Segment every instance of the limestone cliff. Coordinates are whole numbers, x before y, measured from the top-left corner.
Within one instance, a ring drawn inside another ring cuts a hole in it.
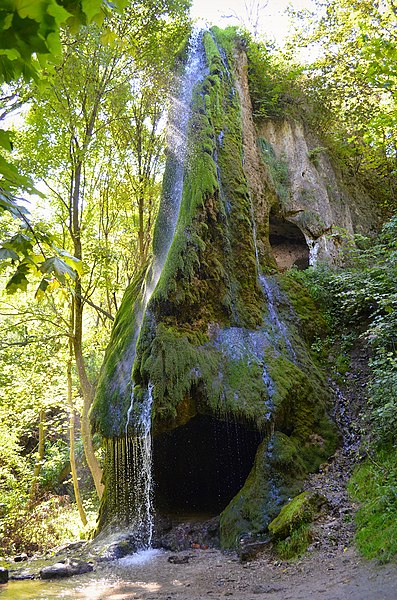
[[[154,262],[127,291],[117,318],[101,374],[92,417],[96,429],[106,439],[105,492],[101,508],[100,527],[114,521],[125,525],[136,524],[137,502],[133,442],[140,434],[141,412],[149,405],[153,443],[154,504],[158,515],[166,514],[181,519],[186,512],[220,514],[220,536],[223,547],[234,547],[244,534],[266,536],[267,526],[290,496],[298,492],[305,476],[333,453],[338,435],[326,412],[331,400],[325,377],[312,360],[307,345],[311,330],[323,326],[303,288],[287,274],[280,276],[277,272],[295,264],[300,267],[319,259],[338,261],[338,226],[351,233],[368,219],[364,202],[358,206],[315,139],[307,135],[301,123],[287,120],[254,124],[243,55],[237,49],[234,32],[204,32],[202,43],[203,76],[194,88],[188,131],[188,150],[183,169],[181,202],[177,222],[167,251],[151,295],[147,295],[161,248],[175,173],[175,162],[169,160],[165,177],[164,193],[155,235]]]
[[[307,264],[313,265],[320,261],[339,265],[342,261],[341,252],[345,240],[357,233],[367,234],[377,229],[381,221],[378,207],[363,185],[354,178],[343,175],[341,169],[330,158],[318,137],[298,118],[263,119],[254,124],[247,73],[247,58],[245,52],[235,49],[236,86],[240,97],[243,125],[244,169],[254,201],[259,242],[264,260],[269,260],[269,241],[272,247],[270,254],[282,271],[296,264],[300,266],[305,264],[304,258],[307,253]]]

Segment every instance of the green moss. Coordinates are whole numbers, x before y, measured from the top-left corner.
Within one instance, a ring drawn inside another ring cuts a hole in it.
[[[217,417],[231,414],[245,422],[250,422],[259,429],[263,429],[266,425],[264,405],[268,398],[268,393],[261,376],[262,365],[245,359],[232,359],[210,343],[207,336],[199,332],[160,323],[156,328],[151,345],[147,347],[141,345],[140,349],[145,348],[145,352],[137,358],[134,374],[135,388],[135,397],[139,398],[140,381],[148,381],[152,382],[154,403],[153,418],[155,433],[185,424],[195,414],[211,414]]]
[[[376,453],[373,457],[367,458],[363,464],[357,467],[349,483],[349,492],[352,499],[361,505],[356,514],[356,543],[359,550],[366,558],[371,559],[376,558],[384,562],[396,559],[397,553],[397,447],[386,447]]]
[[[304,554],[312,540],[312,534],[310,525],[321,509],[323,505],[327,502],[325,497],[320,494],[311,492],[303,492],[284,505],[277,517],[269,524],[269,531],[275,543],[275,549],[278,555],[283,559],[291,559],[296,558]]]
[[[329,391],[322,377],[312,363],[308,362],[310,376],[303,370],[281,355],[277,357],[269,357],[267,361],[269,373],[275,384],[275,392],[273,398],[275,427],[279,430],[289,432],[291,438],[299,444],[301,457],[308,472],[316,470],[320,464],[330,456],[337,446],[338,436],[335,425],[331,422],[326,413],[326,404],[330,400]]]
[[[279,431],[264,440],[258,449],[253,467],[243,487],[221,514],[220,528],[221,544],[223,548],[235,548],[239,543],[240,538],[247,534],[267,537],[267,531],[269,523],[279,512],[281,507],[290,496],[297,493],[302,483],[305,470],[299,455],[299,447],[287,436]]]
[[[279,540],[275,545],[276,554],[283,560],[289,560],[298,558],[305,554],[307,549],[313,540],[312,532],[310,524],[304,524],[293,530],[290,536],[284,540]]]
[[[126,290],[114,323],[110,340],[104,359],[97,386],[95,400],[91,410],[91,423],[94,431],[100,433],[105,437],[111,437],[119,434],[123,427],[129,404],[131,389],[130,383],[132,366],[131,353],[134,353],[136,325],[135,307],[139,297],[147,269],[147,264]]]
[[[307,492],[303,492],[284,505],[277,517],[270,523],[268,528],[271,535],[274,540],[279,540],[284,539],[291,535],[294,531],[299,529],[302,525],[310,523],[318,512],[320,508],[326,501],[324,497],[316,493]]]
[[[298,318],[296,322],[300,334],[307,342],[312,343],[315,339],[326,335],[329,331],[328,326],[320,310],[316,305],[308,289],[301,280],[300,273],[294,269],[292,269],[279,276],[278,280],[282,288],[288,296],[295,313]]]

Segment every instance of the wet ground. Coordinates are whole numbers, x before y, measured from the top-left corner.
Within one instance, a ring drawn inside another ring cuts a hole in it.
[[[352,548],[326,556],[322,551],[314,551],[301,560],[291,563],[277,561],[265,554],[246,564],[241,564],[236,555],[223,553],[217,550],[192,550],[174,554],[163,551],[151,551],[143,555],[137,555],[109,563],[98,565],[94,573],[56,582],[35,581],[12,582],[0,588],[0,600],[51,600],[58,598],[105,600],[125,600],[129,599],[152,600],[196,600],[206,598],[217,600],[225,598],[251,600],[296,600],[300,599],[347,600],[397,600],[397,568],[395,564],[384,565],[363,561]]]

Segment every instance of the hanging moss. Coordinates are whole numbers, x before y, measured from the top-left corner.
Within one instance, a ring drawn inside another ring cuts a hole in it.
[[[97,386],[95,401],[91,411],[91,423],[94,431],[108,438],[119,434],[123,427],[130,400],[131,390],[131,371],[135,352],[136,316],[136,310],[139,304],[139,297],[147,270],[147,264],[127,288],[114,322],[110,341],[104,358],[104,362]]]
[[[134,381],[150,381],[153,386],[152,392],[154,400],[153,422],[155,433],[180,426],[197,414],[208,414],[218,417],[232,415],[244,422],[252,423],[260,430],[266,427],[266,420],[264,406],[268,398],[268,392],[261,377],[263,367],[257,362],[250,361],[247,357],[232,359],[211,343],[208,337],[200,333],[159,324],[156,329],[150,350],[135,363],[142,365],[140,372],[134,372]]]

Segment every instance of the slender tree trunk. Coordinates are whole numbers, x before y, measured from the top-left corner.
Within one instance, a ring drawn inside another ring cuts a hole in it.
[[[140,266],[144,265],[146,257],[145,254],[144,225],[144,204],[145,202],[141,188],[139,192],[138,205],[138,234],[139,248]]]
[[[75,457],[75,413],[72,392],[72,370],[73,348],[71,339],[69,342],[69,354],[67,364],[67,398],[70,412],[69,421],[69,454],[75,499],[81,520],[84,526],[87,524],[87,520],[81,497],[78,480]]]
[[[45,452],[45,411],[43,408],[40,410],[39,425],[39,439],[37,456],[34,469],[33,478],[30,491],[30,501],[33,502],[36,497],[38,489],[38,481],[44,460]]]
[[[99,499],[102,497],[104,487],[102,483],[102,471],[96,457],[92,441],[92,437],[89,419],[89,411],[94,398],[94,387],[89,380],[86,369],[82,349],[82,328],[83,306],[81,295],[81,284],[78,279],[75,286],[75,296],[73,304],[74,321],[73,326],[74,331],[73,342],[74,352],[77,370],[83,402],[83,408],[81,418],[81,429],[83,445],[86,459],[93,478],[94,483]]]

